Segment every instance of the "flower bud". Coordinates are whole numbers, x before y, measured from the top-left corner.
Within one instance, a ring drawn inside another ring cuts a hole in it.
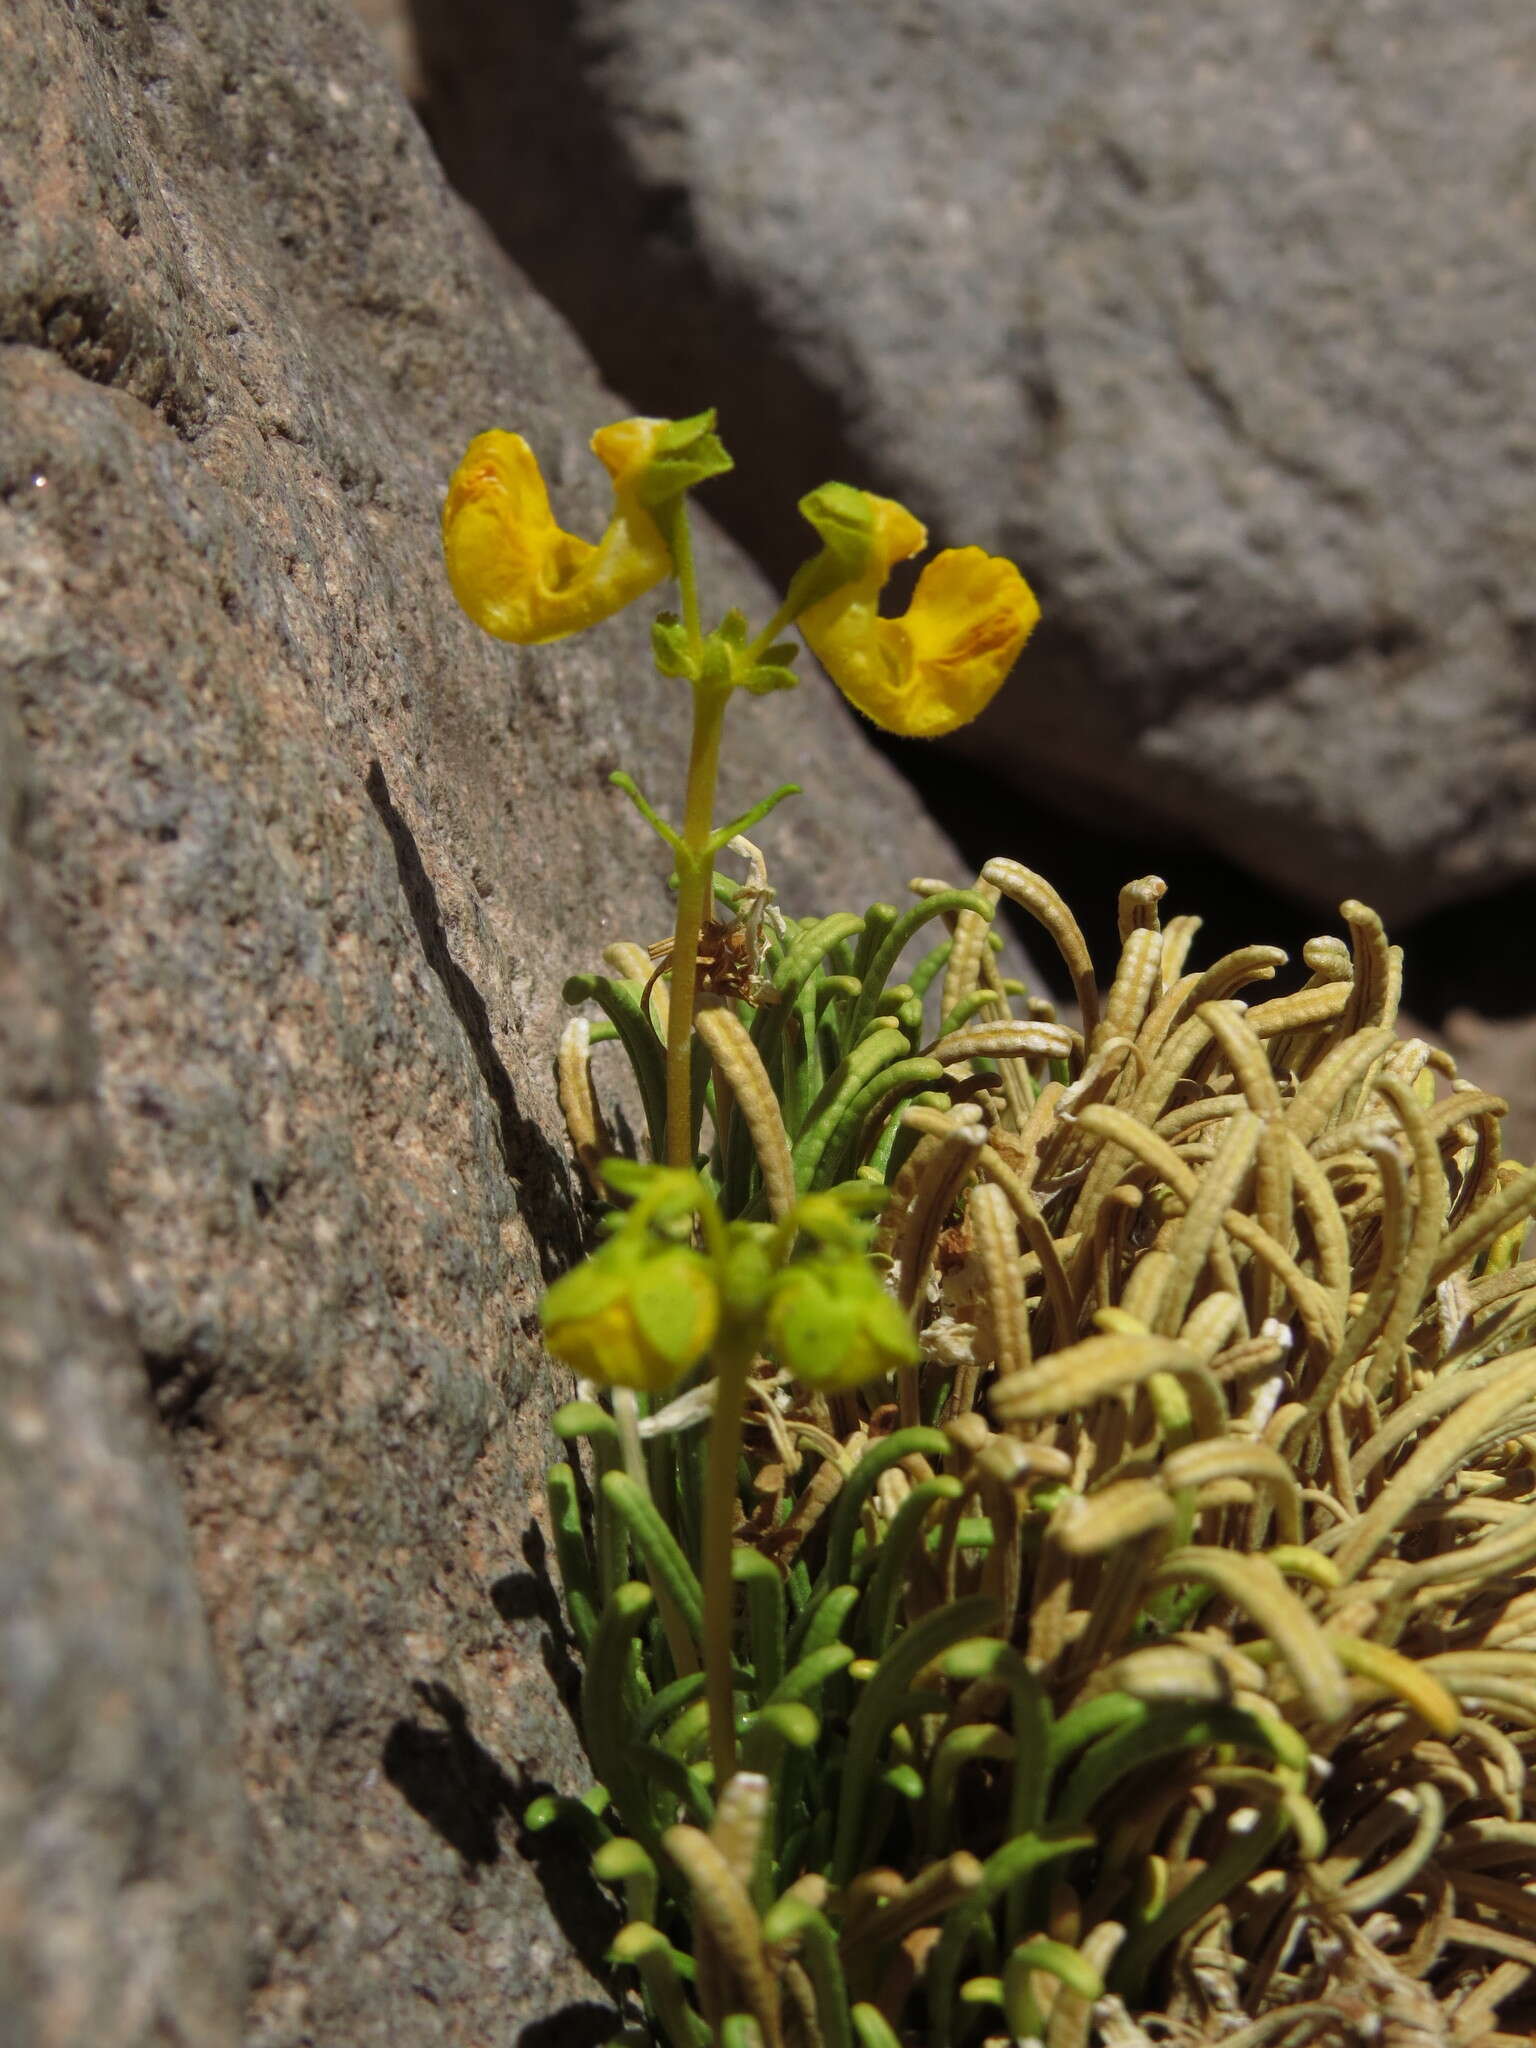
[[[718,1290],[708,1260],[683,1245],[653,1245],[622,1234],[553,1284],[543,1298],[541,1319],[548,1348],[582,1377],[654,1393],[669,1388],[703,1358],[715,1338],[721,1316]]]
[[[768,1341],[779,1362],[806,1384],[831,1392],[851,1390],[870,1378],[916,1363],[919,1349],[908,1320],[863,1254],[811,1258],[787,1267],[778,1280],[768,1311]]]

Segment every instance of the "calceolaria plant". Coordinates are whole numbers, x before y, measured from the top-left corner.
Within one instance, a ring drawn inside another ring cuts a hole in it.
[[[615,777],[671,852],[678,902],[670,945],[615,944],[565,991],[577,1010],[558,1051],[561,1097],[578,1157],[609,1208],[592,1254],[548,1290],[544,1333],[581,1384],[555,1425],[571,1452],[548,1476],[554,1540],[584,1673],[580,1714],[596,1785],[530,1809],[528,1823],[575,1829],[627,1912],[612,1953],[633,1998],[626,2040],[687,2048],[1149,2048],[1150,2043],[1515,2048],[1536,2012],[1536,1262],[1521,1257],[1536,1173],[1500,1158],[1501,1103],[1395,1025],[1401,961],[1368,908],[1344,903],[1345,937],[1313,940],[1292,992],[1254,999],[1288,963],[1262,944],[1192,967],[1197,918],[1164,918],[1154,877],[1120,892],[1118,960],[1101,978],[1074,917],[1044,879],[1000,857],[968,889],[918,877],[910,906],[782,914],[748,832],[788,791],[716,827],[714,777],[730,697],[793,686],[794,626],[858,708],[895,732],[939,734],[975,715],[1003,682],[1037,617],[1023,577],[975,548],[939,554],[900,619],[877,609],[889,572],[925,539],[903,507],[833,484],[802,501],[820,543],[761,632],[733,611],[706,631],[692,569],[686,494],[728,463],[708,416],[620,423],[593,442],[614,480],[614,519],[595,547],[557,527],[532,454],[516,435],[481,435],[453,480],[443,519],[448,568],[461,602],[493,634],[537,642],[579,630],[675,575],[681,606],[654,628],[659,687],[690,687],[696,711],[681,824],[668,824],[626,775]],[[994,915],[1005,898],[1050,935],[1076,990],[1071,1024],[1002,974]],[[650,1162],[617,1156],[595,1094],[591,1050],[612,1040],[627,1054],[649,1128]]]

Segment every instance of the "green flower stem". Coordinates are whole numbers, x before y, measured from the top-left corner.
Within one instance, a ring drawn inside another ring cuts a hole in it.
[[[677,855],[678,892],[671,963],[666,1065],[667,1102],[666,1155],[669,1166],[688,1170],[693,1164],[693,1121],[691,1091],[691,1053],[700,933],[711,906],[713,863],[711,828],[722,731],[729,690],[700,681],[694,685],[694,722],[687,778],[681,848]]]
[[[693,1130],[691,1052],[700,931],[712,905],[713,854],[712,819],[725,707],[733,685],[701,675],[704,641],[690,526],[685,498],[680,494],[652,508],[670,550],[679,591],[682,622],[693,666],[694,714],[681,837],[656,824],[675,851],[678,890],[670,973],[669,1020],[666,1053],[666,1162],[674,1168],[690,1169],[693,1164]]]
[[[736,1754],[732,1669],[734,1582],[732,1562],[738,1462],[743,1438],[743,1405],[755,1349],[742,1331],[728,1328],[716,1354],[717,1390],[708,1443],[702,1549],[706,1694],[709,1705],[709,1737],[717,1798],[736,1770]]]
[[[696,659],[702,650],[703,638],[697,580],[686,497],[680,494],[654,509],[671,553],[679,592],[681,615],[691,653]]]

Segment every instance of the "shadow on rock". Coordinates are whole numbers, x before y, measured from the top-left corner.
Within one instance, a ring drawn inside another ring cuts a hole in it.
[[[497,1112],[499,1144],[507,1174],[516,1187],[547,1279],[568,1268],[580,1249],[582,1229],[580,1210],[563,1160],[534,1120],[521,1112],[511,1078],[496,1049],[486,1002],[476,985],[451,952],[435,886],[427,872],[412,831],[394,803],[379,761],[371,762],[365,788],[388,834],[393,848],[400,882],[427,964],[439,980],[468,1041],[483,1080]]]
[[[527,1801],[499,1763],[473,1736],[463,1704],[447,1686],[417,1681],[414,1689],[422,1702],[440,1718],[441,1727],[410,1719],[395,1722],[386,1740],[382,1759],[384,1774],[417,1813],[459,1854],[470,1873],[499,1860],[498,1822],[503,1814],[516,1815]]]
[[[599,1980],[606,1975],[606,1951],[619,1924],[618,1910],[592,1877],[583,1848],[560,1828],[530,1833],[520,1825],[530,1803],[555,1791],[547,1782],[512,1776],[472,1732],[465,1706],[451,1689],[437,1682],[416,1681],[413,1690],[436,1720],[401,1719],[389,1731],[382,1754],[383,1774],[407,1802],[460,1857],[471,1880],[501,1857],[500,1822],[507,1817],[518,1823],[517,1851],[534,1871],[554,1918],[580,1959]]]
[[[577,2002],[569,2005],[545,2018],[525,2026],[517,2036],[517,2048],[595,2048],[615,2037],[615,2015],[612,2009],[589,2002]]]
[[[507,1573],[492,1584],[489,1594],[499,1616],[506,1622],[541,1621],[546,1630],[540,1644],[542,1659],[567,1711],[578,1724],[581,1675],[558,1595],[549,1570],[547,1546],[541,1530],[535,1523],[526,1530],[521,1547],[528,1570]]]
[[[738,469],[711,490],[710,511],[777,580],[786,578],[804,553],[804,531],[787,513],[798,497],[831,476],[855,472],[869,488],[883,488],[866,452],[856,458],[847,441],[842,402],[833,385],[795,355],[746,274],[724,275],[702,248],[687,185],[636,161],[621,139],[603,89],[603,64],[578,11],[561,0],[412,0],[411,12],[426,83],[421,115],[451,181],[479,212],[536,287],[573,323],[613,388],[631,394],[643,411],[686,416],[708,403],[719,405]]]

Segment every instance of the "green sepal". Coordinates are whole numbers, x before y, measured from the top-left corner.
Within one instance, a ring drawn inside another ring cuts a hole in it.
[[[716,692],[725,692],[736,686],[737,655],[725,637],[718,630],[705,637],[699,656],[697,671],[697,680],[700,687]]]
[[[738,1223],[730,1227],[731,1240],[722,1278],[722,1296],[727,1315],[741,1324],[758,1324],[779,1272],[778,1231],[769,1225]]]
[[[802,1198],[796,1205],[793,1218],[797,1229],[826,1247],[848,1251],[865,1251],[869,1234],[868,1219],[880,1214],[888,1200],[888,1189],[857,1180],[840,1183]]]
[[[787,623],[835,591],[859,579],[868,567],[874,535],[874,517],[868,495],[852,486],[832,482],[809,493],[799,501],[799,510],[824,543],[819,553],[801,565],[792,578],[779,618]]]
[[[654,510],[709,479],[729,472],[735,465],[714,431],[717,416],[713,408],[685,419],[669,422],[659,438],[636,492],[641,503]]]
[[[651,630],[651,643],[654,664],[660,675],[692,681],[697,677],[698,665],[690,647],[686,628],[674,613],[662,613],[654,621]]]
[[[665,1391],[703,1357],[719,1326],[719,1295],[709,1259],[689,1247],[655,1237],[645,1229],[642,1209],[635,1209],[620,1232],[550,1285],[540,1305],[540,1320],[549,1350],[585,1377],[651,1392]]]

